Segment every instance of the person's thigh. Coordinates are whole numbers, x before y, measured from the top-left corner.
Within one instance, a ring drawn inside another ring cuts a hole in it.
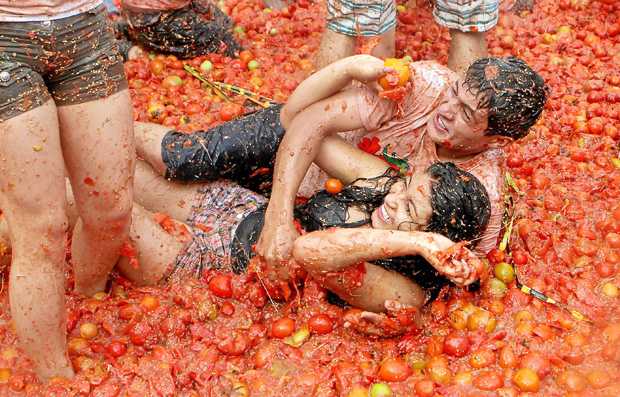
[[[132,108],[128,91],[124,90],[106,98],[86,103],[58,107],[63,151],[76,200],[78,211],[83,218],[97,217],[98,212],[102,212],[113,218],[115,212],[121,217],[128,213],[131,205],[131,197],[135,159],[133,136]]]

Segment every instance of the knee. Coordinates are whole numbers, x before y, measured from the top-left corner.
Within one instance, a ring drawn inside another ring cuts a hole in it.
[[[27,251],[31,252],[36,251],[42,252],[47,257],[53,257],[59,255],[64,256],[65,246],[65,239],[68,228],[68,221],[65,212],[59,209],[55,211],[39,212],[34,212],[12,216],[10,225],[11,233],[11,244],[13,253],[16,254]]]
[[[129,188],[121,191],[114,191],[107,199],[99,200],[96,206],[89,206],[79,214],[86,229],[90,229],[105,230],[111,232],[122,232],[128,229],[131,219],[131,214],[133,202],[132,197],[132,193],[133,189]]]

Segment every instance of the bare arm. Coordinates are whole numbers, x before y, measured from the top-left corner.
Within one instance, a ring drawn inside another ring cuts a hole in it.
[[[316,274],[338,271],[358,263],[402,256],[421,255],[439,272],[443,274],[457,284],[466,285],[474,281],[477,277],[478,259],[469,251],[465,251],[471,254],[464,261],[459,258],[445,258],[440,254],[456,247],[454,243],[442,235],[426,232],[411,232],[362,228],[354,229],[335,228],[331,229],[313,232],[300,237],[294,243],[293,255],[296,261],[300,263],[310,272]]]
[[[389,70],[384,67],[381,59],[373,57],[369,55],[357,55],[339,60],[318,71],[310,76],[299,85],[291,95],[282,109],[280,117],[283,126],[287,130],[295,116],[311,105],[324,99],[328,98],[337,93],[350,84],[352,80],[357,80],[363,82],[369,82],[374,81]]]

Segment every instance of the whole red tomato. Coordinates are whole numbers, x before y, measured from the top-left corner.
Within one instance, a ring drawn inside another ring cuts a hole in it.
[[[331,318],[325,314],[317,314],[313,316],[308,320],[308,327],[313,333],[321,335],[329,333],[333,330],[333,322]]]
[[[210,280],[208,284],[209,290],[215,295],[221,298],[229,298],[233,296],[232,284],[231,280],[231,276],[226,274],[217,275]]]
[[[284,317],[272,323],[271,330],[271,336],[278,338],[284,338],[291,335],[295,329],[295,321],[288,317]]]
[[[453,332],[447,336],[444,342],[443,352],[454,357],[464,357],[469,351],[471,344],[469,338],[465,334],[461,333],[457,333]]]
[[[412,373],[410,366],[403,360],[399,358],[388,358],[382,362],[378,374],[378,378],[381,380],[391,382],[397,382],[402,381],[408,378]]]

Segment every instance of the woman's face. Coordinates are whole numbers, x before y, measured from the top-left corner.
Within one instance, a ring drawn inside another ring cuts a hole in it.
[[[392,186],[382,205],[377,208],[371,215],[371,221],[372,227],[378,229],[411,231],[420,230],[424,230],[432,215],[431,196],[431,176],[425,171],[415,172],[412,176],[397,182]]]

